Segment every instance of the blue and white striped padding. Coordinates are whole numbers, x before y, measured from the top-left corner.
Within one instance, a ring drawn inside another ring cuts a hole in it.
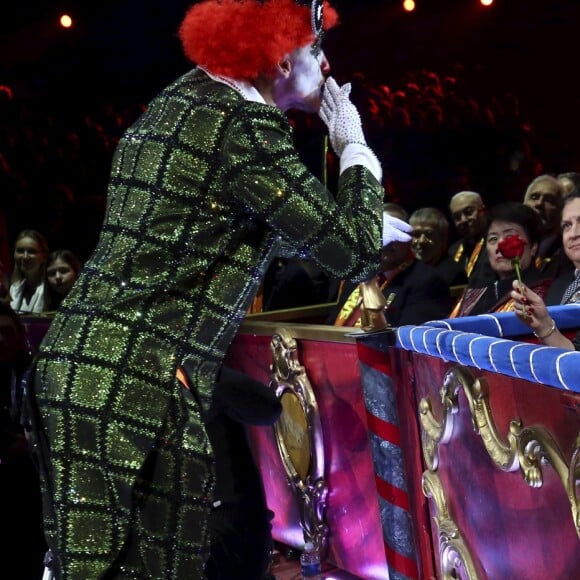
[[[506,335],[521,336],[529,333],[529,329],[518,320],[513,313],[503,313],[495,315],[486,315],[430,322],[422,326],[402,326],[397,329],[397,346],[403,349],[434,356],[439,358],[484,370],[573,391],[580,392],[580,352],[511,340],[501,337]],[[580,327],[580,306],[559,306],[550,308],[551,314],[560,329],[575,328]],[[482,332],[491,328],[491,332]]]
[[[488,336],[501,337],[510,337],[531,335],[530,329],[511,312],[504,312],[493,314],[485,314],[448,319],[436,320],[425,323],[426,325],[468,332],[474,332]],[[551,306],[547,309],[560,330],[580,329],[580,303],[561,306]]]

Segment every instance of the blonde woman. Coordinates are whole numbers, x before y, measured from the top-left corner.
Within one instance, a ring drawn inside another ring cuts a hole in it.
[[[45,301],[45,268],[49,252],[46,238],[38,230],[26,229],[20,232],[16,238],[14,250],[14,268],[10,283],[10,305],[16,313],[39,313],[44,311]]]

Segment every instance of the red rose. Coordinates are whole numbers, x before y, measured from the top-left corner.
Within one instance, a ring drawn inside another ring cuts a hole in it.
[[[520,292],[525,293],[521,275],[520,263],[520,259],[523,255],[524,249],[527,243],[524,239],[517,235],[509,235],[498,243],[497,253],[502,255],[505,258],[510,260],[514,269],[520,285]],[[527,315],[524,309],[522,315],[525,319]]]
[[[524,249],[527,244],[526,240],[517,235],[509,235],[498,243],[497,253],[502,255],[504,258],[512,260],[522,257]]]

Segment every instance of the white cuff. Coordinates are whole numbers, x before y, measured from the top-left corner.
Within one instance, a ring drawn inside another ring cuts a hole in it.
[[[361,165],[367,168],[373,175],[380,184],[382,180],[382,168],[378,159],[372,150],[368,146],[358,143],[349,143],[344,149],[340,159],[340,172],[341,174],[348,168],[355,165]]]

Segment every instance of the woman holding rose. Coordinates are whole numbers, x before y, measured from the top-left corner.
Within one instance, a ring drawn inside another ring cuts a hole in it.
[[[550,292],[550,299],[557,293],[560,301],[548,300],[548,304],[559,303],[563,304],[578,303],[580,295],[580,190],[575,190],[563,199],[561,220],[562,234],[562,245],[566,254],[573,264],[575,269],[573,276],[557,278]],[[515,306],[514,310],[519,319],[527,324],[542,344],[572,350],[580,350],[580,330],[576,335],[574,339],[570,340],[561,333],[547,310],[544,298],[532,289],[525,285],[521,287],[514,283],[511,296]],[[569,285],[569,291],[565,290]]]
[[[488,213],[485,233],[486,247],[490,266],[496,276],[496,281],[484,287],[467,287],[451,314],[450,318],[494,312],[514,311],[514,302],[510,293],[513,281],[522,286],[525,284],[536,292],[538,296],[544,297],[552,280],[542,278],[534,263],[541,236],[541,229],[537,214],[530,208],[518,202],[505,202],[497,205]]]

